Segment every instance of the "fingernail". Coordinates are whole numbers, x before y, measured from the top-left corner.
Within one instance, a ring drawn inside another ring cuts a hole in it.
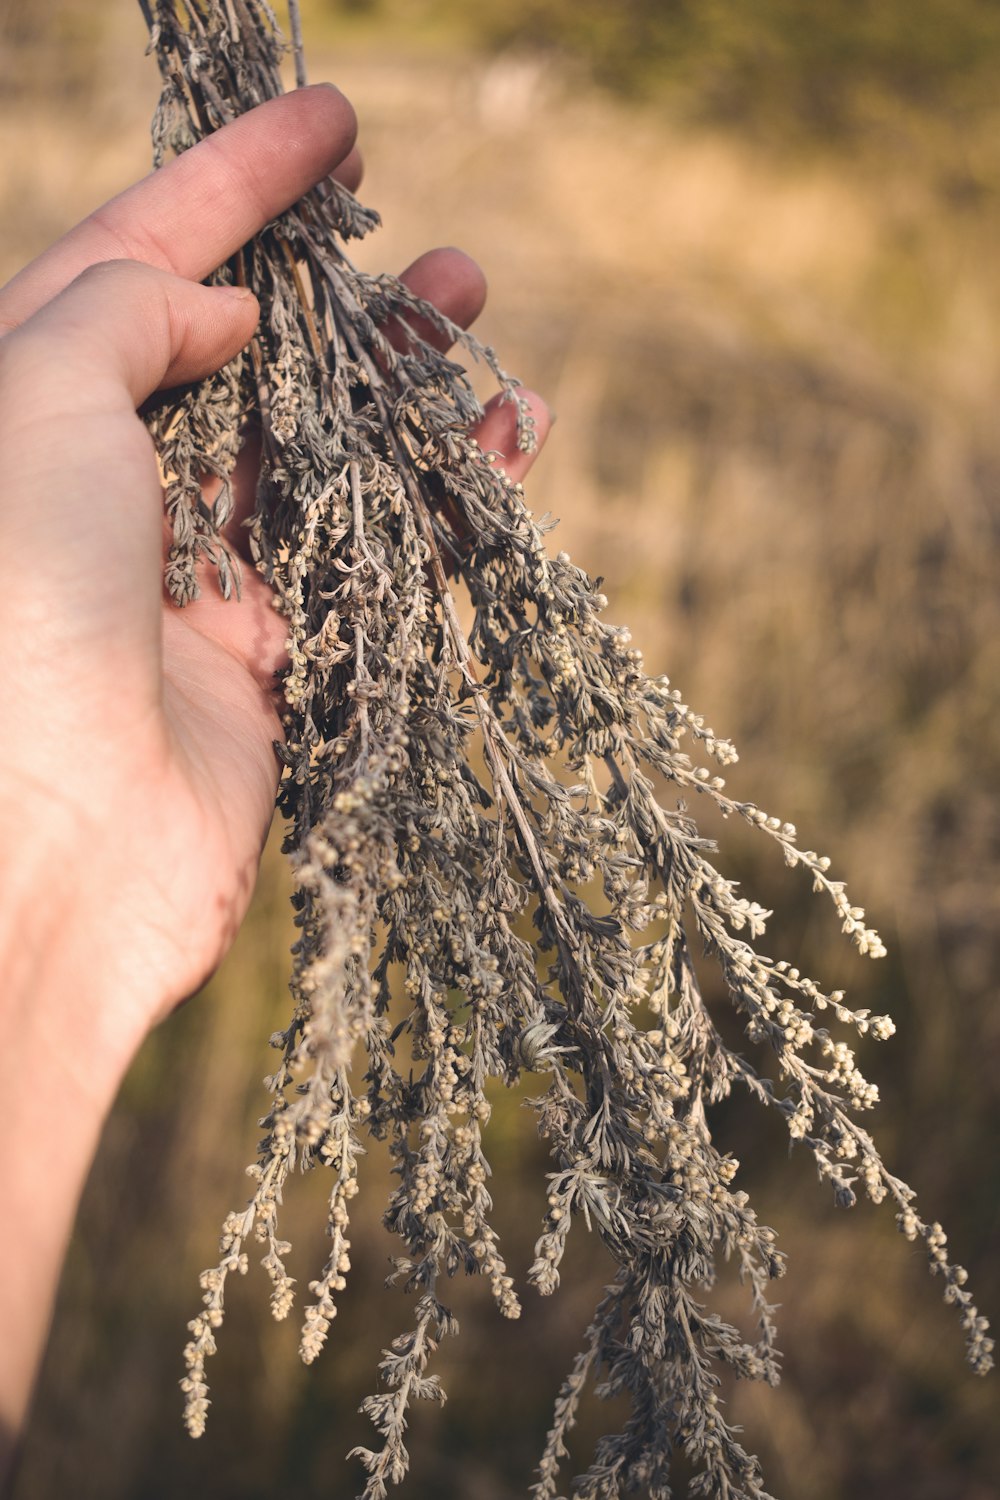
[[[217,289],[224,293],[234,302],[248,302],[257,300],[254,293],[248,288],[241,286],[234,286],[226,285]]]

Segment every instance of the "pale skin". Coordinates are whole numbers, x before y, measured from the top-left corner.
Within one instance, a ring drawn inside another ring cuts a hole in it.
[[[163,510],[154,450],[135,408],[155,390],[204,376],[230,359],[252,336],[260,310],[252,295],[198,284],[259,229],[329,173],[353,189],[361,179],[353,110],[341,93],[322,85],[268,102],[99,209],[0,290],[0,963],[0,1033],[4,1038],[3,1227],[0,1243],[0,1482],[23,1425],[74,1214],[100,1131],[127,1068],[147,1034],[203,983],[227,953],[249,903],[274,805],[285,628],[262,579],[245,567],[242,600],[224,602],[208,577],[200,601],[179,612],[162,595]],[[458,250],[424,254],[403,278],[462,326],[472,322],[486,297],[481,271]],[[491,405],[476,435],[517,480],[532,462],[517,450],[511,407]],[[252,504],[255,455],[250,441],[238,468],[233,544],[242,548],[239,522]],[[542,440],[549,425],[544,403],[530,396]]]

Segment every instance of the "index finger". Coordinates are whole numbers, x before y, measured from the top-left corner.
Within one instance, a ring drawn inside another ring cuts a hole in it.
[[[275,217],[331,172],[351,153],[356,133],[356,117],[348,100],[330,84],[320,84],[269,100],[211,135],[94,212],[0,289],[0,332],[18,326],[92,264],[115,259],[135,260],[200,282]]]

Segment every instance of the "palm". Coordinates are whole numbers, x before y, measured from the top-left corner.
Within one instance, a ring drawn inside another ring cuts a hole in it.
[[[250,901],[263,842],[273,813],[278,768],[272,744],[282,735],[273,675],[283,650],[284,624],[271,607],[268,587],[252,573],[245,579],[242,600],[226,602],[210,595],[183,611],[164,604],[162,730],[163,755],[156,756],[133,789],[140,806],[141,847],[132,852],[134,892],[141,910],[157,913],[154,929],[135,933],[144,966],[155,963],[165,1010],[192,992],[211,973],[229,947]]]

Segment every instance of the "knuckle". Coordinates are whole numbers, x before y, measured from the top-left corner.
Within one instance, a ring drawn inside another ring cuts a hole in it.
[[[157,278],[160,274],[153,268],[131,258],[111,258],[94,262],[79,273],[72,284],[79,286],[103,286],[108,283],[116,283],[129,278],[142,279]]]

